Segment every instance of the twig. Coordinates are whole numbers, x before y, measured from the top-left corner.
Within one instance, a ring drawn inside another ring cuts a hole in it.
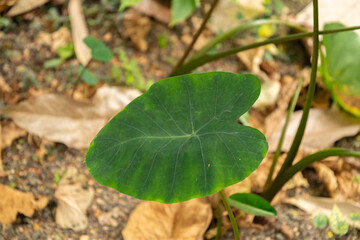
[[[73,90],[71,96],[72,98],[77,88],[81,78],[84,72],[90,64],[92,62],[92,58],[83,68],[80,73],[79,73],[73,86]]]
[[[212,4],[210,9],[206,14],[200,27],[194,36],[191,43],[187,48],[182,57],[174,68],[174,70],[175,70],[182,66],[184,63],[187,57],[191,51],[193,47],[198,39],[200,35],[203,31],[209,19],[219,0],[214,0],[213,4]]]

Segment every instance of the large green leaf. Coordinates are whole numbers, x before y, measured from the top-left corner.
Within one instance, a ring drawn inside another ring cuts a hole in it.
[[[240,75],[229,73],[217,72],[215,73],[191,74],[165,79],[156,83],[144,94],[133,101],[112,119],[98,134],[92,142],[88,150],[85,161],[92,176],[100,183],[116,189],[121,192],[140,199],[151,200],[168,203],[179,202],[194,198],[207,196],[244,179],[257,168],[267,151],[267,143],[264,136],[256,129],[238,124],[234,121],[249,109],[258,97],[260,90],[260,84],[258,79],[251,75]]]
[[[84,38],[84,42],[91,50],[91,54],[93,59],[104,62],[108,62],[111,61],[114,56],[110,49],[102,42],[99,40],[91,36],[87,36],[89,37]]]
[[[322,56],[322,62],[320,70],[328,88],[332,91],[334,100],[346,110],[357,116],[360,116],[360,37],[354,32],[343,32],[334,34],[324,35],[323,41],[326,51],[326,56]],[[324,30],[328,30],[346,27],[339,23],[325,24]]]
[[[237,193],[232,195],[227,199],[230,204],[248,214],[253,214],[257,216],[264,216],[273,217],[277,216],[277,212],[276,211],[267,200],[255,194],[247,193]]]

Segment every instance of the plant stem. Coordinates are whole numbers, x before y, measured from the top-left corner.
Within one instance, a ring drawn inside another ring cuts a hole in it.
[[[220,240],[221,236],[222,224],[222,215],[220,206],[221,200],[219,195],[218,193],[217,200],[217,233],[215,239],[216,240]]]
[[[289,107],[284,125],[282,129],[281,135],[274,155],[272,164],[270,168],[268,176],[265,184],[264,189],[266,189],[272,181],[273,173],[279,157],[281,153],[281,149],[285,135],[291,116],[294,111],[300,92],[302,85],[303,80],[300,78],[298,85],[292,100]]]
[[[235,238],[235,240],[240,240],[240,236],[238,226],[235,218],[227,200],[222,190],[221,189],[218,193],[221,198],[226,209],[228,213],[232,226]]]
[[[319,46],[319,33],[318,10],[318,0],[313,0],[314,17],[313,18],[314,22],[313,43],[313,47],[312,62],[310,82],[308,89],[301,119],[295,136],[289,151],[280,170],[278,174],[279,175],[291,166],[295,158],[302,140],[305,130],[308,118],[309,113],[315,92],[316,84],[316,77],[318,64]]]
[[[309,32],[304,28],[302,27],[297,25],[291,24],[287,22],[275,19],[257,19],[259,20],[254,20],[246,22],[234,28],[215,37],[211,40],[202,48],[193,55],[189,60],[190,61],[191,61],[204,55],[218,44],[231,37],[240,32],[242,32],[252,28],[266,24],[273,24],[284,25],[288,27],[293,28],[302,32]]]
[[[92,61],[92,59],[90,59],[90,61],[85,65],[81,71],[77,76],[76,80],[73,86],[73,90],[71,96],[72,98],[77,88],[81,78],[83,74]]]
[[[198,67],[210,62],[232,55],[245,50],[251,49],[269,44],[273,44],[280,43],[297,40],[313,36],[313,32],[307,32],[305,33],[293,34],[281,37],[274,38],[244,46],[234,48],[229,50],[214,54],[210,55],[205,55],[188,62],[181,67],[175,70],[171,74],[171,76],[174,76],[186,74],[190,72]],[[319,34],[328,34],[346,31],[350,31],[360,29],[360,26],[356,26],[354,27],[334,29],[330,30],[320,31]]]
[[[190,44],[185,51],[183,55],[179,61],[174,68],[174,70],[175,70],[181,67],[184,63],[187,57],[191,51],[194,46],[200,35],[203,31],[209,19],[219,0],[214,0],[213,4],[212,4],[210,9],[206,14],[200,27],[194,36],[191,43]]]
[[[290,167],[281,174],[277,176],[269,188],[263,193],[263,197],[270,202],[279,190],[280,191],[284,184],[289,180],[297,173],[305,169],[306,167],[315,162],[331,156],[349,156],[356,157],[360,158],[360,152],[347,150],[348,149],[336,148],[330,148],[319,151],[304,158],[294,165]]]

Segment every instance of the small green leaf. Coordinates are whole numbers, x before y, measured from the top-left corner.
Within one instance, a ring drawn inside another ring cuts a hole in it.
[[[143,1],[141,0],[121,0],[120,3],[120,9],[118,10],[123,11],[125,8],[130,7],[136,4],[137,3]]]
[[[44,64],[44,68],[48,69],[50,68],[54,68],[58,66],[64,62],[65,60],[61,58],[55,58],[57,59],[53,59],[47,60]]]
[[[137,198],[168,203],[173,203],[210,195],[228,186],[241,181],[248,176],[257,168],[267,151],[267,143],[265,137],[256,129],[238,124],[235,121],[248,110],[258,97],[260,90],[260,82],[255,76],[218,72],[197,74],[183,75],[162,80],[152,85],[147,92],[133,101],[113,118],[97,135],[90,145],[85,160],[87,166],[92,176],[100,183]]]
[[[84,43],[91,49],[91,54],[93,59],[104,62],[108,62],[111,61],[114,56],[110,49],[102,42],[95,38],[91,36],[89,36],[84,39]]]
[[[318,214],[313,218],[313,222],[314,226],[320,229],[321,229],[325,228],[328,224],[329,221],[327,216],[324,214]]]
[[[57,49],[56,52],[60,57],[61,58],[65,60],[73,56],[74,56],[74,48],[72,44],[68,44],[64,46]]]
[[[355,221],[360,221],[360,213],[358,212],[354,213],[352,213],[348,216],[350,220]]]
[[[331,228],[332,232],[338,235],[345,235],[348,231],[349,226],[344,218],[341,213],[340,210],[337,205],[334,205],[329,220],[330,230]]]
[[[172,19],[170,25],[172,25],[172,26],[180,22],[188,17],[196,8],[197,1],[195,0],[172,0],[171,5],[171,9]]]
[[[81,78],[86,84],[91,85],[96,85],[98,82],[97,78],[88,70],[86,69],[82,66],[80,66],[78,70],[78,74],[81,74]]]
[[[238,193],[230,196],[228,200],[231,205],[241,210],[246,213],[251,214],[258,216],[263,216],[272,217],[277,216],[277,212],[276,211],[267,200],[255,194],[247,193]]]

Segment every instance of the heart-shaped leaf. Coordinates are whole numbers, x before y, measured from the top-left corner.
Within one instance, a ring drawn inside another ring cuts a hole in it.
[[[272,207],[268,201],[261,197],[255,194],[247,193],[237,193],[232,195],[228,198],[228,202],[233,206],[241,210],[246,213],[251,214],[258,216],[263,216],[272,217],[277,216],[277,214],[276,210]]]
[[[340,33],[325,35],[323,41],[326,51],[326,56],[322,56],[322,62],[320,70],[327,86],[332,92],[332,96],[337,103],[347,111],[359,117],[360,117],[360,64],[360,37],[354,32],[344,32]],[[328,30],[345,27],[345,26],[339,23],[325,24],[324,30]]]
[[[93,59],[104,62],[108,62],[111,61],[114,56],[110,49],[102,42],[95,38],[91,36],[86,36],[88,37],[84,38],[84,42],[91,50],[91,54]]]
[[[121,192],[140,199],[171,203],[184,201],[193,198],[207,196],[244,179],[257,168],[267,151],[267,143],[262,133],[255,129],[238,124],[234,121],[248,110],[258,97],[260,90],[260,84],[258,79],[251,75],[240,75],[229,73],[218,72],[214,73],[192,74],[169,78],[156,83],[144,94],[133,101],[112,119],[98,134],[90,145],[85,160],[87,167],[94,178],[100,183],[116,189]]]

